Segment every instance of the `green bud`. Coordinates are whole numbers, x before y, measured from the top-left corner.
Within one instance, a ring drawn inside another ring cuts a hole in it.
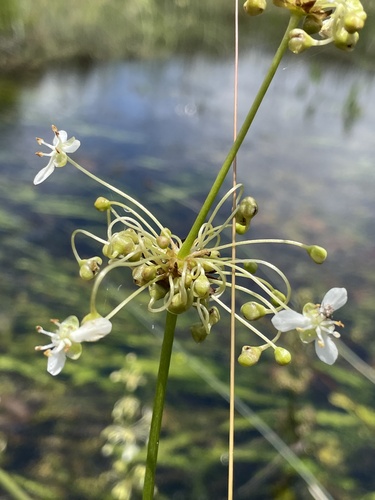
[[[278,290],[274,289],[273,288],[272,292],[275,297],[279,299],[279,301],[275,300],[272,296],[271,300],[272,304],[276,306],[276,307],[280,305],[280,301],[282,303],[286,303],[286,298],[285,294]]]
[[[281,347],[277,347],[274,351],[274,354],[276,362],[280,365],[284,365],[289,364],[291,360],[291,356],[290,352],[286,349]]]
[[[243,225],[248,227],[253,217],[257,214],[258,210],[258,205],[253,197],[246,197],[239,203],[237,213],[236,211],[235,219],[238,224]]]
[[[164,298],[168,291],[169,290],[165,287],[156,282],[149,286],[149,293],[154,302]]]
[[[258,264],[254,261],[245,261],[243,265],[245,270],[250,273],[253,274],[254,274],[257,272],[258,268]]]
[[[190,328],[191,333],[193,338],[196,343],[200,343],[204,341],[207,337],[208,334],[203,324],[199,323],[194,323]]]
[[[258,347],[244,346],[243,345],[242,351],[239,357],[238,358],[238,362],[243,366],[252,366],[256,364],[259,360],[262,353],[262,349]]]
[[[189,309],[192,305],[193,301],[193,295],[191,291],[192,290],[188,290],[187,289],[186,294],[181,295],[180,291],[174,295],[170,304],[168,308],[167,309],[168,311],[174,314],[179,314],[183,313]]]
[[[119,257],[123,257],[134,251],[136,249],[135,244],[131,237],[127,235],[126,231],[122,231],[119,233],[114,233],[110,239],[108,244],[104,245],[103,249],[103,253],[107,258],[113,259]]]
[[[314,311],[318,310],[316,304],[310,302],[305,304],[302,311],[303,315],[307,316]]]
[[[321,29],[323,24],[321,19],[319,17],[312,15],[307,15],[304,20],[302,27],[305,32],[310,35],[316,34],[320,32]]]
[[[163,236],[161,235],[156,238],[156,242],[158,246],[162,249],[167,249],[170,244],[171,240],[171,239],[166,236]]]
[[[202,274],[194,281],[193,288],[194,295],[200,298],[206,298],[209,296],[210,288],[211,290],[211,285],[209,279],[203,274]]]
[[[143,264],[139,266],[134,268],[132,272],[133,279],[135,284],[139,286],[141,286],[153,280],[156,276],[157,271],[157,267],[153,265],[149,265]]]
[[[315,263],[320,264],[324,262],[326,260],[327,256],[327,251],[322,247],[315,245],[310,246],[306,247],[306,251],[307,251],[310,257]]]
[[[243,304],[241,308],[241,312],[242,314],[247,320],[252,321],[259,319],[265,316],[267,309],[262,305],[256,302],[248,302],[244,304]]]
[[[314,45],[314,41],[312,37],[307,34],[304,30],[300,29],[293,29],[289,34],[289,42],[288,46],[291,51],[296,54],[300,54],[300,53]]]
[[[98,197],[94,204],[95,208],[99,211],[105,211],[111,208],[111,202],[107,199],[103,197]]]
[[[243,6],[245,11],[251,16],[255,16],[261,14],[266,9],[267,3],[266,5],[266,0],[246,0],[246,1]]]
[[[358,10],[357,12],[353,12],[345,16],[344,21],[344,27],[350,34],[354,34],[354,33],[363,29],[367,16],[367,14],[362,10]]]
[[[92,258],[83,260],[79,263],[80,269],[79,273],[82,279],[86,280],[90,280],[94,278],[98,273],[100,270],[100,266],[102,263],[102,259],[99,257],[94,257]]]
[[[209,323],[212,325],[214,325],[219,322],[220,318],[220,314],[219,309],[215,306],[213,306],[209,311]]]
[[[250,223],[245,224],[241,224],[237,222],[236,225],[236,233],[240,235],[241,235],[245,234],[248,230],[250,226]]]
[[[337,31],[334,35],[334,45],[338,48],[345,51],[352,51],[357,43],[359,38],[358,32],[350,33],[345,29],[343,28]]]

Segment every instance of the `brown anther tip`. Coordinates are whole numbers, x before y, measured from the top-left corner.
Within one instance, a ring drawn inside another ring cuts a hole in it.
[[[52,125],[52,130],[55,134],[56,136],[57,134],[58,136],[59,132],[58,128],[54,125]]]
[[[36,140],[40,146],[43,142],[43,139],[39,137],[36,137]]]
[[[34,154],[40,157],[43,157],[45,155],[41,152],[37,152]]]

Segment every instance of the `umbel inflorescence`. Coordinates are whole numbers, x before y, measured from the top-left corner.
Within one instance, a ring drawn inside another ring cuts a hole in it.
[[[36,350],[43,350],[48,358],[48,371],[55,376],[64,366],[66,358],[77,359],[82,351],[81,342],[98,340],[112,331],[111,318],[143,292],[149,295],[148,310],[152,313],[169,313],[179,315],[191,310],[196,310],[196,320],[190,327],[195,342],[203,342],[220,319],[220,310],[231,312],[224,295],[233,287],[231,279],[233,271],[236,276],[235,286],[239,302],[241,314],[235,313],[236,319],[263,340],[260,346],[244,346],[239,359],[241,364],[250,366],[256,363],[264,350],[272,347],[277,363],[286,364],[291,360],[291,354],[277,343],[282,333],[296,328],[304,342],[316,341],[318,357],[328,364],[334,363],[338,351],[329,335],[338,336],[334,326],[344,326],[332,318],[333,312],[346,302],[346,289],[332,289],[325,297],[321,305],[306,305],[302,315],[290,310],[288,306],[291,295],[291,287],[284,273],[271,263],[257,258],[231,258],[231,247],[247,247],[269,243],[294,245],[304,249],[315,263],[322,263],[327,255],[323,247],[287,240],[246,240],[229,243],[222,242],[223,232],[231,227],[234,219],[238,235],[246,234],[258,209],[256,201],[250,196],[243,197],[243,185],[237,185],[228,191],[218,203],[205,223],[201,226],[191,247],[187,251],[181,238],[162,225],[154,215],[135,199],[98,178],[73,161],[67,154],[80,147],[80,142],[73,137],[69,141],[67,133],[52,126],[55,137],[52,146],[38,137],[37,142],[50,148],[48,165],[37,174],[33,183],[38,184],[51,175],[55,168],[65,166],[68,162],[121,197],[125,201],[111,200],[102,196],[95,201],[95,208],[106,214],[107,232],[103,237],[78,228],[72,235],[72,249],[79,266],[80,276],[86,280],[94,280],[89,312],[80,325],[77,317],[71,316],[61,323],[54,319],[58,331],[51,333],[38,326],[38,331],[50,337],[52,342],[45,346],[38,346]],[[114,269],[125,271],[124,281],[132,283],[134,292],[122,299],[116,307],[103,318],[97,311],[96,303],[97,295],[104,278]],[[76,237],[82,234],[94,240],[100,246],[101,254],[82,259],[77,249]],[[254,321],[271,314],[276,331],[274,338],[270,339],[254,326]],[[268,275],[273,274],[278,285],[276,289],[269,280],[260,276],[262,267]],[[218,215],[228,210],[223,222],[217,223]],[[236,208],[227,210],[236,194]],[[41,158],[45,153],[37,152]]]
[[[360,1],[358,0],[272,0],[276,6],[287,9],[296,15],[301,17],[302,27],[291,30],[289,37],[289,49],[296,54],[300,53],[313,46],[320,46],[332,43],[338,48],[347,51],[353,50],[359,39],[359,32],[363,29],[367,16]],[[267,5],[266,0],[247,0],[244,5],[244,9],[249,15],[256,15],[261,14],[265,9]],[[316,36],[320,38],[313,38]]]

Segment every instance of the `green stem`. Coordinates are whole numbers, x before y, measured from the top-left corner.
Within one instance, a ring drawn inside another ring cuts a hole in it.
[[[288,45],[289,32],[297,26],[301,16],[297,14],[292,14],[288,26],[278,49],[273,59],[269,69],[240,130],[222,166],[204,203],[191,229],[178,254],[178,258],[184,258],[188,255],[201,227],[205,220],[226,177],[236,155],[245,138],[279,65]],[[163,342],[161,351],[152,418],[148,446],[145,479],[143,493],[143,500],[152,500],[154,496],[155,476],[162,419],[173,343],[177,316],[167,312]]]
[[[188,255],[202,225],[205,221],[208,213],[211,208],[220,189],[226,177],[236,155],[245,138],[273,78],[285,52],[288,46],[289,36],[289,32],[298,26],[301,15],[297,14],[292,14],[289,21],[287,28],[279,47],[271,63],[270,67],[247,115],[234,143],[231,148],[221,168],[209,193],[192,227],[179,252],[178,257],[182,259]]]
[[[2,469],[0,469],[0,484],[2,485],[3,489],[7,491],[15,500],[31,500],[30,496],[25,493],[18,485],[11,476]]]
[[[152,500],[154,496],[155,477],[162,419],[171,357],[174,335],[177,319],[177,315],[167,312],[164,335],[161,351],[159,365],[154,402],[148,446],[146,468],[145,479],[143,491],[143,500]]]

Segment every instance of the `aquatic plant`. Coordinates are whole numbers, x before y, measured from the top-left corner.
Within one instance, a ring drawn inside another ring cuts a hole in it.
[[[135,297],[144,292],[149,294],[148,311],[167,315],[150,435],[144,486],[144,499],[151,499],[154,494],[155,471],[164,401],[175,328],[178,316],[195,309],[199,321],[191,325],[191,334],[196,342],[203,342],[220,321],[220,309],[226,311],[263,341],[261,345],[244,346],[238,360],[242,365],[253,366],[267,348],[273,349],[276,362],[283,365],[292,361],[291,353],[278,344],[283,332],[297,328],[304,342],[315,341],[318,355],[325,363],[332,364],[338,356],[330,335],[336,336],[335,327],[343,324],[332,319],[332,313],[346,302],[346,289],[334,288],[328,292],[320,305],[306,304],[301,315],[290,310],[291,289],[288,279],[278,267],[259,258],[241,259],[236,256],[236,250],[241,247],[268,243],[294,245],[305,250],[315,263],[322,264],[327,254],[323,247],[287,240],[233,240],[228,244],[222,244],[223,231],[227,230],[242,236],[251,229],[251,223],[258,210],[256,202],[251,196],[242,197],[244,187],[236,182],[214,207],[219,192],[287,47],[297,54],[310,46],[322,44],[309,35],[311,22],[318,25],[317,32],[325,43],[333,42],[340,49],[351,50],[358,39],[358,32],[363,26],[365,15],[360,2],[274,1],[275,5],[290,10],[290,22],[268,73],[198,216],[185,240],[173,234],[140,203],[116,187],[99,178],[74,161],[69,155],[80,146],[80,142],[52,125],[54,136],[52,145],[39,138],[37,143],[51,148],[51,153],[38,152],[37,156],[50,156],[49,164],[35,177],[34,183],[39,184],[52,174],[56,167],[63,167],[69,163],[126,201],[101,197],[95,201],[95,208],[106,214],[107,230],[104,237],[79,228],[72,234],[72,248],[78,263],[80,276],[86,280],[94,279],[89,312],[80,325],[77,318],[70,317],[60,324],[55,319],[58,329],[55,334],[38,327],[38,331],[51,337],[52,343],[36,349],[44,351],[48,358],[48,370],[54,375],[59,373],[65,362],[65,357],[79,358],[82,341],[96,341],[110,332],[112,318]],[[131,295],[119,301],[118,305],[103,317],[97,311],[97,295],[104,278],[114,269],[125,269],[125,279],[131,280],[136,288]],[[101,247],[102,256],[80,257],[75,241],[78,234],[83,234],[97,242]],[[271,340],[251,323],[267,315],[273,316],[272,322],[277,331]],[[225,291],[242,298],[241,315],[237,314],[224,297]],[[265,2],[247,1],[244,8],[252,15],[261,13],[265,8]],[[262,266],[273,272],[277,281],[283,283],[283,289],[258,275]],[[225,210],[233,198],[233,205],[227,212],[224,223],[215,222],[218,213]],[[107,259],[107,264],[102,269],[103,257]],[[303,21],[302,30],[296,27]]]

